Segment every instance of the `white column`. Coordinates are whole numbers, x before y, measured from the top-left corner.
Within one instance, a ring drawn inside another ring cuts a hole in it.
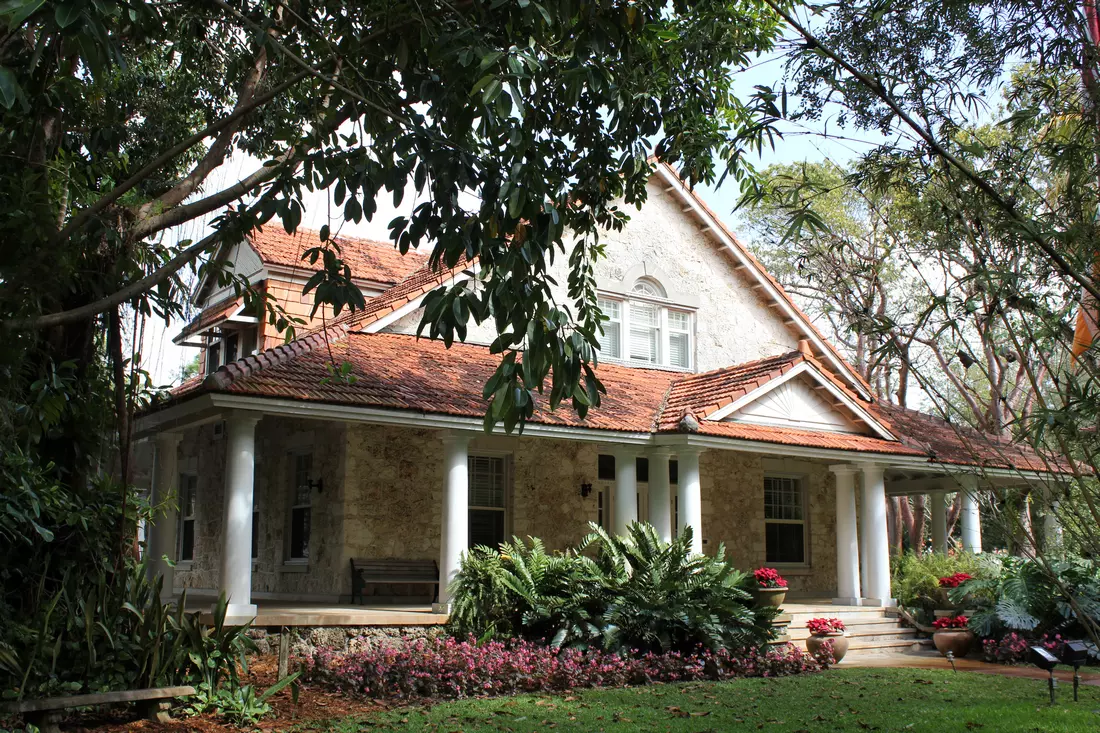
[[[670,451],[666,448],[656,448],[649,451],[648,455],[649,471],[649,520],[662,541],[670,542],[672,538],[672,526],[669,466],[670,460]]]
[[[1059,505],[1058,501],[1052,501],[1047,506],[1043,521],[1044,531],[1043,535],[1044,539],[1043,551],[1049,556],[1058,556],[1062,554],[1063,540],[1063,531],[1057,514]]]
[[[679,528],[682,532],[687,527],[691,527],[693,536],[691,550],[695,554],[703,554],[703,531],[701,519],[701,490],[699,460],[700,449],[686,448],[678,451],[678,510]]]
[[[863,482],[862,501],[863,533],[866,567],[866,584],[863,589],[864,596],[870,605],[894,606],[891,596],[890,579],[889,546],[887,528],[887,516],[883,466],[875,464],[862,464],[861,469]]]
[[[637,474],[636,466],[637,450],[628,448],[618,447],[614,450],[615,464],[615,481],[612,505],[613,514],[612,528],[614,533],[618,535],[626,535],[630,523],[637,521],[638,517]]]
[[[438,613],[448,613],[450,605],[449,585],[458,573],[463,555],[469,546],[469,493],[468,470],[468,446],[472,436],[461,433],[448,433],[443,436],[445,481],[443,503],[439,569],[440,581],[438,601],[433,610]]]
[[[982,553],[980,514],[978,499],[978,477],[972,474],[957,475],[957,480],[962,488],[961,501],[961,513],[960,517],[962,546],[964,551],[972,553]]]
[[[239,623],[255,617],[257,608],[251,601],[251,544],[253,509],[255,452],[255,428],[261,416],[255,413],[233,411],[227,419],[225,482],[222,534],[222,553],[221,592],[225,593],[228,603],[226,615],[227,621]]]
[[[932,491],[930,495],[931,509],[931,524],[932,548],[934,552],[946,554],[948,549],[945,496],[945,491]]]
[[[836,543],[837,565],[837,596],[833,603],[840,605],[861,605],[861,591],[859,550],[855,495],[855,481],[856,467],[847,464],[829,466],[835,476],[836,490]]]
[[[174,573],[172,565],[167,562],[176,560],[176,537],[179,505],[178,466],[178,448],[182,435],[175,433],[158,433],[154,442],[154,460],[150,501],[153,513],[146,527],[146,568],[149,579],[153,581],[159,575],[162,579],[161,598],[167,601],[174,596],[173,589]]]

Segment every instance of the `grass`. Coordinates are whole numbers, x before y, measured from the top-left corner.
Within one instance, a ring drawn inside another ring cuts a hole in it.
[[[691,733],[764,730],[769,732],[890,731],[986,733],[1100,731],[1100,687],[1081,687],[1081,702],[1074,703],[1069,685],[1060,685],[1058,706],[1049,707],[1045,681],[949,671],[909,669],[837,669],[820,674],[771,679],[745,679],[719,683],[682,683],[633,688],[583,691],[561,696],[534,695],[508,698],[464,700],[298,727],[299,731],[319,731],[325,733],[361,733],[365,731],[513,732],[528,731],[665,731]]]

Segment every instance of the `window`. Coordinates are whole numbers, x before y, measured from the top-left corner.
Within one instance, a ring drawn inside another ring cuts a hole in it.
[[[213,374],[221,364],[220,357],[220,342],[207,345],[206,354],[206,374]]]
[[[598,479],[603,480],[614,480],[616,475],[615,466],[615,458],[613,455],[601,454],[598,457]]]
[[[506,530],[508,468],[505,456],[470,456],[468,460],[469,488],[469,543],[471,547],[480,545],[496,549],[506,539]]]
[[[300,453],[293,455],[293,469],[291,498],[289,560],[309,560],[309,545],[311,529],[312,453]]]
[[[801,479],[795,477],[769,476],[765,479],[765,512],[766,562],[776,564],[802,564],[806,562],[806,541],[805,500]]]
[[[253,354],[258,351],[259,331],[258,326],[229,329],[224,328],[219,332],[213,332],[208,337],[205,356],[206,362],[206,373],[210,374],[214,372],[222,365],[230,363],[244,356]]]
[[[179,474],[179,528],[177,542],[177,561],[184,562],[192,561],[194,557],[195,533],[195,515],[197,484],[197,476],[190,474]]]
[[[670,306],[663,288],[657,282],[644,278],[635,284],[629,297],[623,298],[604,297],[598,300],[599,307],[608,320],[603,323],[603,333],[599,340],[601,356],[607,358],[654,365],[691,369],[693,360],[693,314],[688,310]]]
[[[600,310],[610,319],[603,324],[603,333],[600,339],[600,350],[606,357],[616,359],[621,358],[622,316],[621,302],[613,300],[599,299],[598,303]]]
[[[258,556],[258,550],[259,528],[260,514],[256,506],[254,497],[254,509],[252,517],[251,534],[251,557],[254,561]]]
[[[239,335],[237,332],[231,332],[225,335],[223,342],[225,355],[223,363],[230,363],[238,359]]]

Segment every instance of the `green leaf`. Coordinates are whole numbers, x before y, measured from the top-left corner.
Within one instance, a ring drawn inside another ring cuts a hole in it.
[[[0,66],[0,102],[6,109],[11,109],[19,97],[20,91],[19,83],[15,74],[10,68]]]
[[[68,2],[64,2],[58,5],[55,10],[55,20],[59,27],[66,28],[78,20],[82,12],[81,3],[73,1]]]

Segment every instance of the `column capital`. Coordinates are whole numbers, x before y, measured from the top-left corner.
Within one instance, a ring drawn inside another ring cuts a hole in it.
[[[465,431],[451,430],[442,431],[439,438],[446,444],[459,445],[457,444],[467,445],[474,439],[474,433]]]
[[[172,432],[159,432],[154,437],[156,444],[168,448],[174,447],[179,445],[183,438],[182,433]]]
[[[650,456],[656,456],[671,457],[674,452],[670,446],[662,445],[657,445],[646,448],[645,453]]]
[[[886,470],[887,466],[878,463],[864,462],[857,465],[859,469],[863,474],[882,476]]]
[[[613,455],[620,457],[637,457],[641,455],[645,452],[645,447],[631,444],[613,444],[610,449]]]
[[[683,446],[677,446],[674,451],[677,456],[698,456],[705,452],[706,448],[698,446],[687,445]]]
[[[232,423],[255,426],[263,417],[263,413],[247,410],[239,410],[235,409],[228,412],[225,417],[227,423]]]
[[[854,475],[862,468],[852,464],[834,464],[829,466],[829,471],[837,475],[850,476]]]

